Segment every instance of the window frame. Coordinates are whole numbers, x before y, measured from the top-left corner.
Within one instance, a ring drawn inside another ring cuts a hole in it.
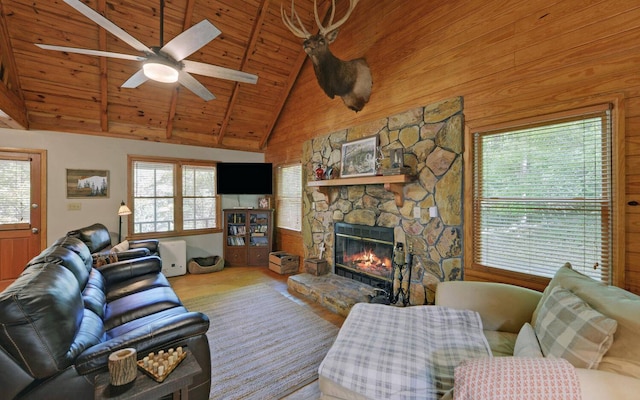
[[[302,162],[293,162],[295,163],[290,163],[279,165],[275,167],[275,208],[276,217],[275,220],[275,228],[277,229],[286,231],[298,234],[301,234],[302,230],[303,206],[302,198],[303,198],[304,191],[302,175]],[[300,221],[300,230],[293,229],[289,227],[283,227],[278,225],[279,207],[281,199],[279,192],[280,184],[280,172],[282,168],[294,167],[296,166],[300,168],[300,202],[299,213]]]
[[[215,196],[216,202],[216,220],[217,226],[213,228],[206,228],[185,230],[183,220],[183,183],[182,166],[194,166],[217,167],[217,161],[213,161],[193,159],[132,155],[128,155],[128,167],[127,176],[128,192],[127,196],[129,205],[133,212],[127,221],[128,227],[128,237],[132,239],[161,238],[168,237],[192,236],[219,233],[223,231],[221,196],[216,192]],[[135,213],[134,206],[134,162],[140,162],[173,164],[174,172],[174,197],[174,230],[163,232],[154,232],[134,233],[134,217]],[[214,181],[214,188],[217,186]]]
[[[20,222],[16,221],[4,223],[0,220],[0,231],[19,230],[26,230],[31,228],[32,223],[31,218],[32,188],[31,178],[33,174],[32,169],[33,169],[30,155],[25,153],[24,155],[10,154],[11,153],[0,152],[0,163],[7,161],[11,162],[22,163],[27,167],[25,172],[27,176],[27,185],[21,189],[28,189],[26,204],[22,207],[24,212],[27,216],[27,222]],[[15,200],[16,187],[10,187],[6,189],[6,194],[10,195]]]
[[[612,246],[611,257],[611,285],[624,287],[625,272],[624,189],[624,120],[624,98],[620,95],[605,98],[573,103],[569,106],[565,105],[553,105],[541,108],[488,117],[476,120],[467,120],[465,127],[465,156],[464,189],[466,194],[464,198],[464,251],[465,279],[509,283],[541,291],[549,284],[549,278],[480,265],[474,263],[474,246],[473,235],[476,230],[473,203],[474,177],[474,133],[520,128],[527,126],[550,123],[586,112],[590,109],[606,105],[610,106],[611,129],[611,182],[612,186],[611,201],[612,206],[611,225]]]

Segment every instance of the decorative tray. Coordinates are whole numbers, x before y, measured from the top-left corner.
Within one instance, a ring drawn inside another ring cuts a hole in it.
[[[140,369],[154,380],[160,383],[164,381],[168,376],[187,356],[187,352],[180,347],[176,349],[171,348],[166,351],[161,350],[156,353],[151,352],[141,360],[137,360],[137,364]]]

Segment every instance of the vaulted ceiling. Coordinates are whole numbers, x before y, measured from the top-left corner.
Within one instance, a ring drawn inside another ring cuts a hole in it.
[[[258,81],[256,85],[194,75],[217,98],[206,102],[180,85],[149,81],[132,90],[119,87],[141,67],[142,62],[46,50],[36,47],[34,43],[83,48],[135,55],[139,53],[60,0],[0,0],[0,77],[5,85],[0,85],[0,126],[32,130],[58,131],[253,151],[263,150],[306,57],[299,40],[283,26],[280,14],[281,1],[290,6],[289,0],[166,0],[164,12],[164,43],[206,18],[223,33],[186,59],[238,70],[257,75]],[[160,45],[160,0],[121,1],[117,0],[82,0],[86,4],[149,47]],[[306,26],[313,27],[313,0],[297,0],[296,8]],[[319,9],[326,10],[328,3],[319,1]]]

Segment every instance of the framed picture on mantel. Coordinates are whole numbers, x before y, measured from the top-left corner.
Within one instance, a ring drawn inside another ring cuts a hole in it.
[[[342,144],[341,165],[340,174],[341,178],[364,176],[371,176],[376,175],[377,171],[376,164],[376,160],[378,144],[378,135],[368,137],[348,142]]]

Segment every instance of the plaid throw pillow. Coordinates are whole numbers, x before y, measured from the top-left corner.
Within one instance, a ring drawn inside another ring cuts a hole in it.
[[[617,322],[593,309],[581,299],[570,291],[559,286],[555,286],[551,291],[548,297],[541,305],[535,324],[535,329],[543,354],[547,357],[563,358],[570,362],[574,367],[581,368],[595,369],[613,342],[613,336],[617,327]]]

